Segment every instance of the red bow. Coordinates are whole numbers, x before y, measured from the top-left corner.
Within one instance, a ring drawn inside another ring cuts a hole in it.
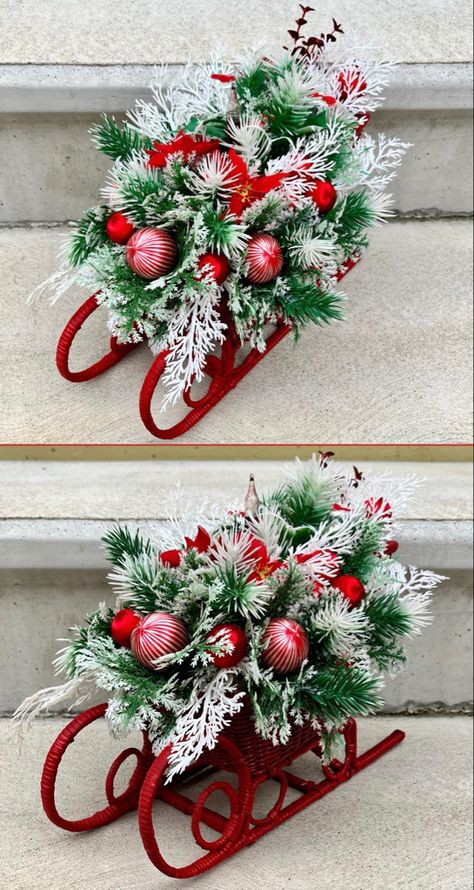
[[[228,157],[231,163],[233,170],[233,174],[232,181],[237,183],[234,187],[233,193],[229,205],[229,211],[239,219],[244,209],[274,189],[278,188],[289,173],[280,173],[259,177],[252,177],[243,158],[236,153],[235,149],[231,148],[228,153]]]
[[[170,144],[161,144],[156,141],[153,145],[153,149],[146,149],[149,156],[148,166],[158,168],[165,167],[169,156],[178,152],[182,153],[186,162],[191,154],[201,156],[216,150],[219,148],[219,140],[215,139],[207,140],[200,136],[195,137],[180,131]]]
[[[175,568],[179,567],[183,555],[191,549],[195,549],[200,553],[206,552],[210,546],[211,540],[210,536],[206,530],[202,527],[198,525],[197,533],[195,539],[185,537],[186,546],[184,550],[173,549],[168,551],[165,551],[160,554],[160,560],[162,564],[169,568]]]

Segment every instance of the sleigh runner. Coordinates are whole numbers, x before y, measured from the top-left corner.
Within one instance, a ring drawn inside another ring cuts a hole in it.
[[[243,345],[230,312],[224,301],[220,309],[221,316],[226,333],[218,355],[212,353],[207,355],[203,369],[203,377],[209,379],[208,391],[198,399],[192,397],[192,383],[182,394],[183,405],[191,410],[179,421],[169,428],[158,427],[152,412],[152,401],[166,366],[168,351],[164,350],[155,358],[147,373],[140,392],[139,401],[140,416],[147,430],[157,438],[170,439],[183,435],[196,424],[230,392],[274,348],[291,332],[292,326],[278,319],[271,333],[266,336],[264,349],[250,348],[244,358],[238,357]],[[115,337],[111,336],[109,352],[91,366],[79,371],[71,371],[70,366],[70,355],[75,338],[88,318],[100,307],[99,294],[90,296],[71,318],[59,339],[56,355],[56,365],[62,376],[70,382],[84,382],[99,376],[124,359],[127,355],[138,347],[140,343],[118,343]],[[341,281],[360,260],[358,256],[347,261],[337,275],[337,280]]]
[[[349,720],[343,730],[344,744],[344,761],[334,760],[323,768],[324,778],[320,780],[304,779],[288,770],[292,763],[309,751],[321,757],[320,736],[313,726],[298,727],[287,744],[275,746],[258,736],[253,729],[253,714],[248,706],[234,718],[213,749],[205,753],[180,776],[167,784],[166,775],[171,745],[154,758],[146,731],[143,735],[143,749],[127,748],[115,759],[107,775],[105,784],[107,807],[88,817],[73,821],[64,819],[58,812],[55,801],[55,785],[62,757],[81,731],[103,716],[107,708],[106,704],[94,707],[75,718],[60,734],[50,750],[44,765],[41,786],[43,808],[49,820],[62,829],[73,832],[90,831],[104,826],[137,809],[139,829],[144,847],[153,865],[166,875],[176,878],[196,877],[253,843],[345,782],[403,741],[405,734],[398,729],[360,756],[357,750],[357,728],[355,720]],[[193,840],[205,852],[187,866],[176,867],[168,862],[160,848],[159,833],[153,817],[154,802],[157,798],[190,817]],[[278,786],[277,800],[263,817],[254,815],[255,798],[264,782],[275,782]],[[119,768],[132,756],[137,762],[126,791],[116,797],[114,783]],[[209,799],[217,792],[226,795],[231,812],[226,817],[211,808]],[[213,778],[194,800],[190,795],[194,783],[202,783],[208,775]],[[211,828],[219,836],[212,840],[205,839],[201,825]],[[291,802],[286,802],[288,789],[296,790],[300,795]]]

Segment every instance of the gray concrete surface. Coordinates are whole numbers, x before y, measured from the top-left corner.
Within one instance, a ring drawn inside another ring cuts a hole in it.
[[[258,842],[189,885],[207,890],[222,890],[230,885],[251,890],[343,890],[472,890],[471,832],[472,828],[471,787],[472,724],[469,718],[382,718],[361,721],[359,749],[363,750],[397,727],[406,730],[406,741],[367,770]],[[38,722],[21,755],[10,739],[11,728],[5,720],[0,723],[2,808],[6,826],[0,834],[0,883],[11,890],[156,890],[176,885],[152,867],[141,845],[135,814],[129,814],[117,823],[90,834],[70,835],[55,828],[41,813],[38,789],[42,760],[64,722],[55,719]],[[103,778],[117,750],[102,726],[89,730],[89,736],[64,760],[59,801],[71,818],[91,811],[103,803]],[[158,803],[156,824],[158,836],[170,860],[181,865],[196,855],[186,818]],[[319,767],[311,755],[304,756],[297,768],[305,777],[319,775]],[[272,804],[275,792],[264,786],[261,813]],[[219,798],[213,798],[213,805],[219,806]]]
[[[259,491],[278,485],[290,461],[267,459],[269,452],[264,451],[261,459],[247,459],[244,453],[239,460],[168,460],[164,462],[118,461],[0,461],[0,519],[93,520],[121,518],[162,520],[169,518],[166,497],[179,482],[189,501],[200,504],[204,499],[223,505],[243,500],[249,474],[255,473]],[[473,466],[467,462],[452,463],[377,461],[357,461],[361,471],[401,479],[416,475],[421,484],[414,490],[412,499],[399,514],[399,519],[443,522],[471,520],[473,515],[472,492]],[[341,462],[349,472],[352,466],[347,462]]]
[[[270,49],[280,47],[287,38],[286,30],[296,16],[297,6],[282,0],[266,0],[257,5],[249,0],[190,0],[185,4],[158,4],[152,0],[136,0],[132,5],[114,0],[104,0],[99,4],[91,0],[65,0],[59,5],[53,0],[43,0],[40,5],[34,0],[2,0],[0,11],[0,60],[3,64],[32,63],[61,64],[143,64],[163,61],[180,62],[190,58],[208,58],[218,42],[232,54],[264,39]],[[361,43],[372,44],[379,55],[405,62],[464,62],[472,59],[471,12],[464,0],[416,0],[406,8],[387,0],[369,0],[355,5],[348,0],[333,0],[329,7],[318,10],[314,17],[314,31],[327,30],[333,14],[343,25],[347,35]]]
[[[347,321],[323,329],[307,328],[297,346],[289,336],[181,442],[222,443],[268,442],[397,443],[465,442],[471,440],[470,349],[471,311],[470,277],[471,263],[471,223],[466,221],[392,223],[372,233],[371,251],[344,281]],[[72,293],[51,308],[46,300],[26,308],[25,301],[32,288],[56,269],[56,251],[64,236],[56,230],[17,229],[0,231],[2,273],[0,307],[3,321],[0,348],[0,360],[5,370],[0,439],[3,443],[149,443],[155,440],[142,427],[138,412],[138,394],[152,356],[144,346],[103,377],[87,383],[71,385],[58,375],[53,364],[57,339],[64,325],[86,294]],[[81,333],[72,367],[85,366],[105,351],[107,340],[104,313],[98,312]],[[178,408],[159,418],[168,425],[179,418]],[[292,425],[285,423],[286,405],[292,405]]]
[[[99,192],[105,181],[109,162],[94,149],[88,131],[99,114],[60,113],[53,107],[49,113],[20,113],[0,114],[0,154],[2,161],[0,172],[0,223],[16,223],[20,221],[44,222],[80,218],[87,207],[97,204]],[[455,109],[449,104],[430,110],[414,110],[382,111],[375,116],[370,129],[399,137],[413,146],[408,153],[398,176],[391,187],[397,211],[408,214],[419,213],[459,214],[472,212],[472,111]]]

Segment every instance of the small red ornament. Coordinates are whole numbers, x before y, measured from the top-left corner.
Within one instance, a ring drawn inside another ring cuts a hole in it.
[[[386,543],[385,554],[389,556],[392,556],[398,551],[399,547],[399,543],[395,540],[391,540]]]
[[[167,230],[155,228],[144,228],[135,232],[127,243],[126,252],[126,260],[133,272],[146,279],[152,279],[170,273],[176,264],[178,256],[177,244]]]
[[[157,670],[162,669],[154,663],[162,656],[180,651],[187,645],[189,638],[186,627],[181,619],[173,615],[162,612],[154,612],[143,618],[133,632],[131,638],[131,647],[134,654],[139,661],[147,667]]]
[[[106,232],[110,240],[118,244],[122,245],[128,242],[135,229],[135,227],[119,212],[114,212],[109,218],[106,223]]]
[[[353,576],[347,575],[340,575],[331,582],[332,587],[340,591],[350,602],[353,607],[358,606],[364,598],[365,594],[365,587],[359,579]]]
[[[260,233],[251,237],[248,244],[246,257],[248,264],[248,279],[251,283],[258,284],[270,282],[281,272],[283,265],[283,255],[278,241],[271,235],[264,233]]]
[[[267,628],[262,637],[262,644],[268,643],[262,652],[262,660],[267,666],[272,667],[278,674],[288,674],[298,669],[309,654],[309,640],[303,628],[295,620],[283,618],[277,618],[270,621]]]
[[[210,274],[218,285],[222,285],[229,273],[230,267],[227,259],[223,254],[206,253],[199,258],[198,263],[198,267],[200,270],[206,267],[200,278]]]
[[[131,635],[140,622],[141,617],[129,609],[125,608],[116,613],[111,623],[110,628],[111,635],[115,643],[120,646],[130,648]]]
[[[219,624],[207,636],[208,641],[214,645],[225,643],[229,643],[232,647],[231,652],[219,654],[211,653],[212,662],[218,668],[228,668],[239,664],[246,654],[248,645],[247,638],[243,630],[236,625],[230,624]]]
[[[310,196],[320,212],[324,214],[328,213],[334,206],[337,200],[337,193],[335,188],[330,182],[323,180],[316,180],[315,186],[310,192]]]

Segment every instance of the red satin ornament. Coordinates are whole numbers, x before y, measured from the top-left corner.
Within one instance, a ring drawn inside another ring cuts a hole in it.
[[[105,226],[106,232],[110,240],[118,244],[126,244],[136,228],[119,212],[114,212],[107,221]]]
[[[111,623],[110,629],[111,635],[115,643],[120,646],[130,648],[131,642],[131,637],[132,633],[141,621],[141,617],[137,615],[131,610],[126,608],[119,611],[114,617]]]
[[[322,214],[328,213],[334,206],[337,200],[337,193],[335,188],[330,182],[323,180],[316,180],[315,186],[310,192],[310,196]]]
[[[278,242],[272,235],[265,233],[258,233],[250,238],[247,248],[246,258],[248,262],[248,279],[251,283],[256,284],[268,283],[278,276],[282,269],[284,261],[282,251]]]
[[[220,654],[214,653],[210,653],[214,665],[219,669],[232,667],[240,663],[247,651],[248,643],[247,638],[243,630],[236,625],[230,624],[219,624],[207,636],[208,641],[215,645],[228,642],[232,647],[232,651]]]
[[[271,667],[279,674],[287,674],[299,669],[309,653],[309,642],[306,632],[296,621],[286,618],[275,618],[270,621],[262,637],[262,643],[265,647],[262,652],[262,660],[267,666]]]
[[[391,540],[386,543],[386,547],[384,553],[389,556],[392,556],[398,551],[399,547],[399,543],[395,540]]]
[[[340,575],[331,582],[333,588],[340,591],[351,604],[353,607],[360,605],[365,595],[365,587],[359,579],[353,576],[347,575]]]
[[[199,258],[198,263],[198,268],[203,269],[207,267],[200,277],[201,278],[209,274],[215,280],[218,285],[222,285],[228,276],[230,268],[227,258],[223,254],[206,253]]]

